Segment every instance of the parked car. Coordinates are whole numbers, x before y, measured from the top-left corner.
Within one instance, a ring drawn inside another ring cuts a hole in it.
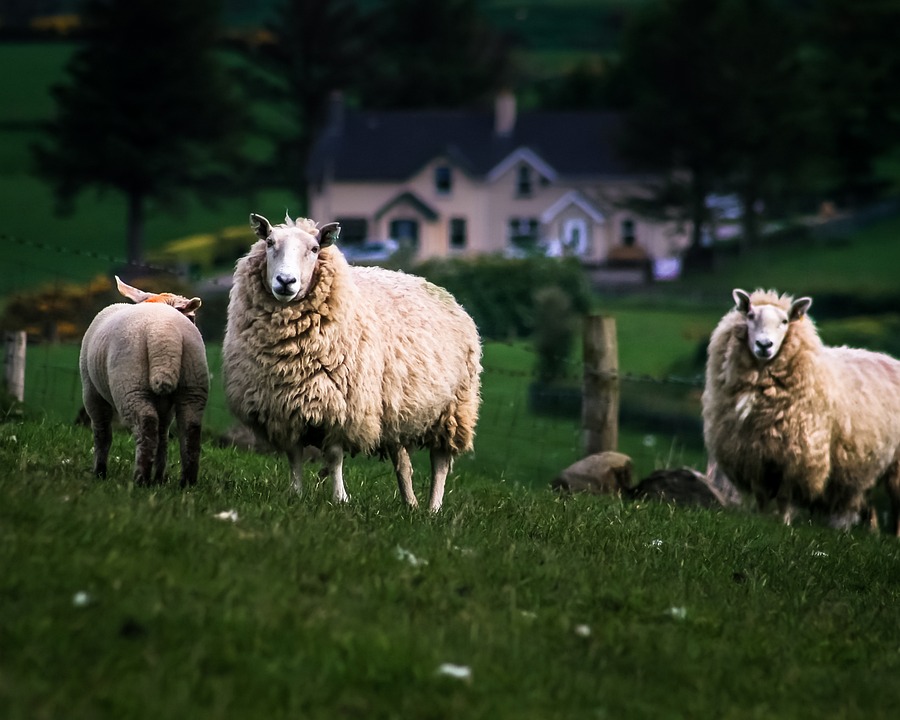
[[[398,240],[389,239],[374,239],[366,240],[360,243],[351,243],[341,246],[342,251],[348,261],[352,263],[374,263],[387,261],[396,253],[399,248]]]

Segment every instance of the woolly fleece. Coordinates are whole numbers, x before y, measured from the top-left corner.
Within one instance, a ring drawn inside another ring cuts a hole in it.
[[[167,304],[142,302],[138,304],[118,303],[104,308],[94,319],[84,335],[79,361],[85,408],[92,421],[96,437],[99,428],[109,423],[113,408],[135,435],[138,446],[147,443],[156,448],[157,438],[144,437],[153,418],[158,419],[159,437],[165,437],[175,410],[183,443],[186,426],[196,426],[196,455],[190,462],[196,463],[199,457],[199,429],[208,396],[209,378],[204,342],[195,325],[179,311]],[[182,454],[182,482],[196,482],[196,467],[185,468]],[[135,479],[139,482],[149,482],[148,470],[136,466]],[[102,470],[104,474],[106,458],[101,450]],[[164,468],[156,468],[160,479]]]
[[[741,489],[753,492],[761,506],[776,494],[794,502],[820,507],[831,514],[862,511],[866,492],[886,475],[895,513],[900,499],[897,466],[900,449],[900,362],[886,355],[859,349],[824,346],[813,323],[806,315],[791,322],[779,353],[768,363],[760,363],[748,349],[746,317],[736,309],[726,314],[711,335],[702,403],[705,441],[708,451],[729,478]],[[751,305],[771,304],[789,312],[793,298],[770,291],[756,290],[751,296]]]
[[[227,401],[234,415],[283,452],[303,446],[339,443],[350,452],[385,453],[392,448],[417,446],[443,448],[455,455],[472,449],[479,403],[481,345],[475,324],[448,292],[418,277],[375,267],[351,267],[335,247],[321,248],[312,289],[303,299],[286,305],[275,300],[265,282],[266,243],[259,240],[237,265],[230,297],[227,328],[223,346],[223,367]]]

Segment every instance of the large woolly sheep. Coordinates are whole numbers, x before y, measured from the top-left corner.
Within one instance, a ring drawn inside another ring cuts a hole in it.
[[[137,304],[117,303],[100,310],[83,337],[79,361],[85,409],[91,421],[94,443],[94,473],[99,477],[106,477],[108,456],[112,438],[111,423],[115,412],[135,436],[136,455],[133,479],[139,485],[164,482],[167,458],[168,431],[174,416],[177,420],[180,448],[182,486],[196,484],[199,466],[201,422],[208,396],[209,376],[203,340],[192,319],[201,303],[199,298],[188,299],[171,293],[152,294],[130,287],[115,277],[119,291]]]
[[[824,346],[807,312],[812,300],[758,290],[751,295],[738,288],[732,293],[737,307],[724,316],[711,336],[702,401],[705,445],[726,475],[742,490],[751,492],[762,510],[774,497],[784,521],[790,523],[794,506],[801,505],[828,515],[833,526],[845,528],[859,520],[867,506],[867,494],[880,479],[886,483],[895,519],[894,533],[900,533],[900,362],[884,354],[858,349]]]
[[[321,448],[336,502],[347,501],[342,472],[344,451],[377,454],[391,458],[404,502],[416,506],[409,452],[417,447],[429,448],[432,468],[430,510],[441,508],[445,482],[455,456],[472,448],[479,403],[481,344],[473,321],[448,292],[416,276],[375,267],[351,267],[334,244],[341,230],[336,222],[320,227],[303,217],[273,226],[262,216],[251,213],[250,224],[259,239],[237,264],[229,301],[227,327],[223,345],[223,371],[227,401],[235,416],[289,457],[293,490],[302,491],[303,447],[311,445]]]

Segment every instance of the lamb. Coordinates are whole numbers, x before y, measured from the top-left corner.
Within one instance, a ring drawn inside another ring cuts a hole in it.
[[[234,415],[289,458],[293,491],[302,492],[303,447],[320,447],[337,503],[349,500],[343,481],[343,452],[374,454],[392,459],[403,502],[416,507],[409,452],[418,447],[429,448],[431,461],[430,511],[438,511],[442,504],[445,482],[455,457],[472,449],[480,399],[481,343],[474,322],[448,292],[416,276],[377,267],[351,267],[334,244],[341,229],[335,221],[319,227],[311,219],[286,217],[284,224],[273,225],[262,215],[250,214],[250,224],[258,239],[246,256],[238,261],[229,300],[227,326],[223,346],[223,373],[227,401]]]
[[[736,308],[725,315],[711,335],[702,402],[705,444],[710,455],[741,490],[751,492],[762,511],[774,497],[783,520],[789,525],[796,505],[826,514],[832,526],[845,529],[866,517],[868,492],[881,480],[886,485],[894,518],[893,532],[900,537],[900,362],[886,355],[861,349],[824,346],[807,312],[812,302],[810,297],[794,298],[771,291],[756,290],[752,295],[737,288],[733,291]]]
[[[188,299],[172,293],[147,293],[124,283],[116,276],[119,292],[137,304],[117,303],[100,310],[83,337],[79,361],[84,405],[92,425],[94,445],[94,474],[105,478],[112,437],[111,424],[115,412],[135,436],[136,454],[133,478],[136,485],[165,482],[168,433],[174,414],[179,430],[182,487],[196,483],[199,469],[201,424],[208,397],[209,377],[204,342],[193,321],[201,302],[199,298]]]

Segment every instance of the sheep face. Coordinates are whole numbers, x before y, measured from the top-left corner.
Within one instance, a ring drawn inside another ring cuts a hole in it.
[[[287,216],[284,224],[273,226],[261,215],[251,214],[250,223],[257,236],[267,243],[266,282],[273,296],[279,301],[285,303],[303,299],[309,293],[314,281],[319,251],[323,248],[333,244],[340,232],[339,223],[329,223],[320,228],[309,225],[298,225]]]
[[[738,309],[744,316],[746,320],[748,349],[761,363],[769,362],[778,354],[791,323],[802,319],[812,303],[811,298],[806,297],[795,300],[788,310],[773,304],[762,303],[753,306],[749,294],[740,289],[735,289],[732,294]]]

